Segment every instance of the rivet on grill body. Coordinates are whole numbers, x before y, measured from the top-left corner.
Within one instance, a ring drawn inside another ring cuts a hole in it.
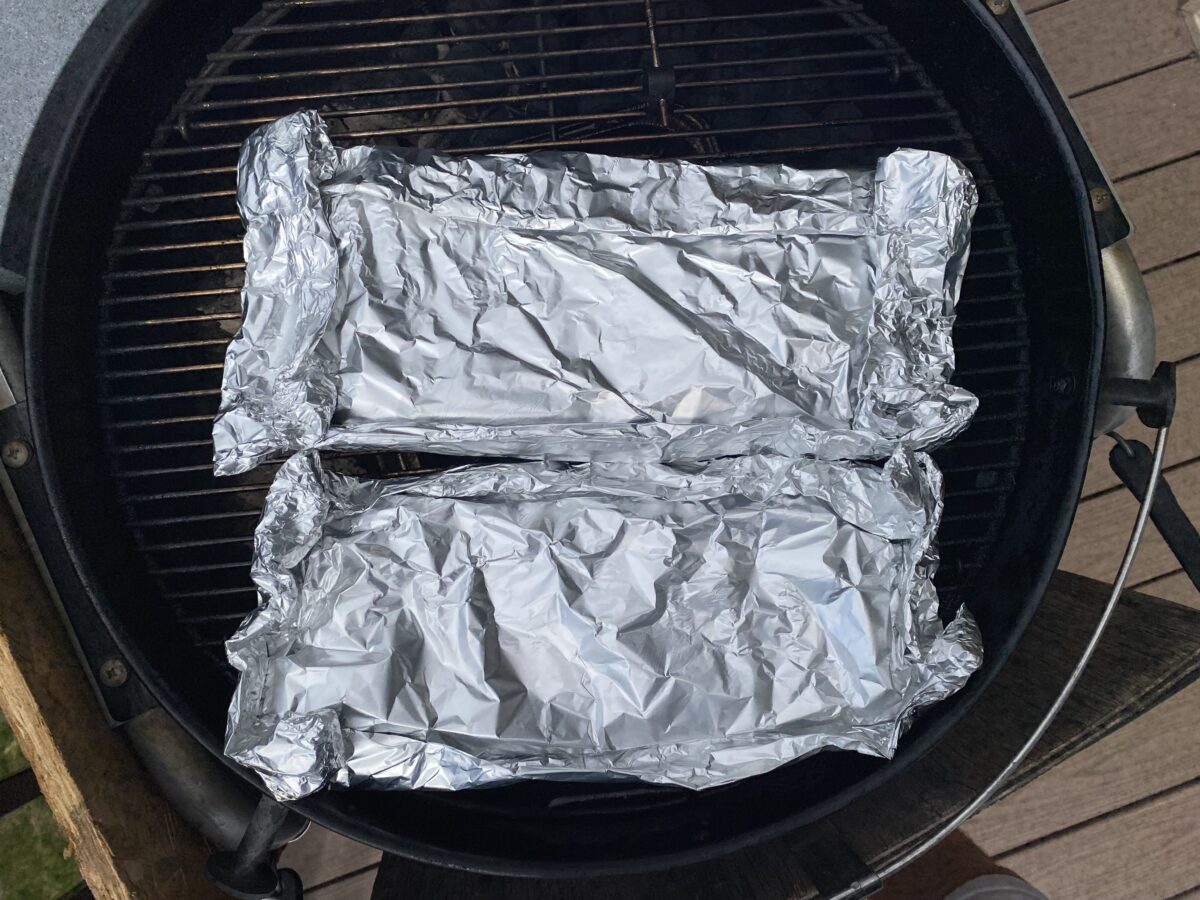
[[[1052,389],[1057,395],[1065,397],[1072,395],[1075,391],[1076,385],[1075,378],[1069,374],[1064,374],[1055,378],[1052,383]]]
[[[1011,8],[1011,0],[987,0],[987,7],[993,14],[998,16],[1008,13]]]
[[[18,438],[5,443],[0,454],[3,458],[4,465],[9,468],[19,468],[27,464],[33,454],[30,445],[24,440]]]
[[[101,664],[98,674],[103,685],[111,688],[120,687],[128,681],[128,669],[126,663],[118,657],[110,657]]]

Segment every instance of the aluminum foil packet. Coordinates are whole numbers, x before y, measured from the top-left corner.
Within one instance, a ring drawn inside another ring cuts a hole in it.
[[[725,458],[687,472],[655,463],[511,463],[458,469],[427,477],[369,481],[324,471],[315,452],[293,456],[278,473],[255,536],[253,572],[261,604],[227,643],[228,657],[241,674],[228,721],[226,753],[257,772],[277,798],[294,800],[330,783],[388,788],[461,789],[527,778],[627,777],[700,789],[762,773],[821,749],[840,748],[889,758],[914,711],[958,690],[981,662],[980,633],[964,608],[946,628],[938,617],[932,542],[941,511],[941,476],[927,455],[900,451],[883,466],[770,456]]]
[[[967,258],[976,193],[970,174],[952,158],[932,151],[899,150],[879,160],[875,171],[800,170],[783,165],[700,165],[560,152],[454,158],[425,151],[378,147],[335,148],[319,115],[302,111],[265,126],[247,139],[239,162],[239,201],[247,232],[243,322],[226,355],[220,411],[213,430],[218,474],[244,472],[267,457],[310,448],[384,449],[567,460],[632,459],[691,461],[759,451],[836,458],[887,458],[897,447],[930,448],[966,427],[978,401],[952,383],[954,310]]]

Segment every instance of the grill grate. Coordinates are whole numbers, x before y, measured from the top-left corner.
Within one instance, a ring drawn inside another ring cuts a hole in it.
[[[864,164],[902,144],[952,152],[973,169],[982,196],[955,334],[961,383],[981,397],[980,412],[968,433],[938,454],[947,486],[939,585],[946,609],[953,608],[994,538],[1012,486],[1028,399],[1027,340],[1020,271],[1001,200],[961,122],[919,68],[854,2],[806,0],[780,8],[753,2],[739,15],[696,0],[597,0],[520,5],[492,0],[425,0],[404,7],[377,0],[270,0],[210,58],[162,125],[130,185],[109,252],[99,336],[105,441],[128,521],[161,596],[193,643],[210,649],[214,667],[225,668],[221,644],[256,602],[248,571],[253,529],[275,466],[219,481],[211,475],[211,421],[217,404],[224,349],[240,323],[241,230],[233,189],[238,148],[254,127],[299,108],[315,107],[326,116],[337,144],[376,143],[475,152],[561,147],[706,160],[769,160],[801,166]],[[344,458],[339,464],[365,474],[436,471],[446,460],[395,454]],[[647,110],[645,71],[655,63],[674,70],[675,104]]]

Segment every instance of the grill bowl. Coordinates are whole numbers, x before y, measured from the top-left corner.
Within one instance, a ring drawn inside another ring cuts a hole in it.
[[[249,542],[271,469],[219,481],[209,475],[209,434],[224,347],[236,326],[241,253],[231,171],[239,143],[256,124],[299,107],[319,107],[341,133],[337,142],[392,141],[466,152],[569,146],[630,154],[783,161],[800,166],[866,164],[899,144],[934,147],[962,158],[979,180],[982,199],[956,332],[960,382],[981,397],[980,413],[968,432],[938,454],[948,487],[939,584],[945,614],[965,600],[979,618],[987,651],[985,666],[963,693],[921,718],[890,763],[845,753],[824,753],[755,779],[699,794],[665,788],[543,783],[456,794],[329,792],[298,805],[315,820],[385,849],[442,863],[520,874],[624,871],[703,858],[819,818],[900,773],[953,725],[999,670],[1033,611],[1062,548],[1086,462],[1102,333],[1097,249],[1082,175],[1054,112],[981,4],[973,2],[753,3],[734,16],[703,4],[654,0],[652,30],[644,1],[383,4],[357,0],[189,5],[186,11],[148,0],[137,4],[50,175],[36,233],[26,310],[29,407],[45,488],[75,566],[55,578],[78,578],[147,686],[213,753],[219,753],[232,683],[220,643],[255,602],[248,578]],[[641,81],[656,58],[675,72],[676,98],[668,120],[646,104]],[[438,468],[446,459],[393,455],[354,460],[375,474]]]

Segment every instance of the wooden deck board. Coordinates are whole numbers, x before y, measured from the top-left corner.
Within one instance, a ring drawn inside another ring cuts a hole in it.
[[[281,856],[280,865],[297,870],[309,892],[305,896],[317,896],[315,889],[342,875],[377,865],[382,855],[380,851],[313,824],[300,839],[289,845]]]
[[[1200,184],[1200,156],[1193,156],[1156,170],[1131,178],[1119,184],[1116,190],[1125,211],[1134,226],[1131,246],[1143,270],[1157,268],[1177,260],[1200,253],[1200,216],[1196,215],[1195,190]]]
[[[1196,608],[1200,608],[1200,593],[1185,573],[1181,571],[1177,571],[1147,583],[1141,587],[1146,593]]]
[[[1169,360],[1180,360],[1200,352],[1200,282],[1200,256],[1147,274],[1145,280],[1155,310],[1159,358]],[[1200,185],[1181,186],[1181,190],[1200,191]]]
[[[1019,0],[1019,6],[1025,13],[1030,14],[1039,10],[1055,6],[1065,2],[1065,0]]]
[[[1000,862],[1028,879],[1054,900],[1146,900],[1169,897],[1194,887],[1197,873],[1196,847],[1200,841],[1200,782],[1196,782],[1108,816],[1086,826],[1057,835],[1000,858]]]
[[[306,890],[304,896],[308,900],[368,900],[372,891],[378,866],[363,871],[353,872],[333,883],[320,886],[311,890]]]
[[[1197,139],[1200,134],[1200,103],[1196,103],[1200,82],[1200,59],[1191,58],[1087,94],[1070,104],[1111,178],[1122,178],[1189,156],[1197,150]],[[1095,47],[1096,52],[1105,52],[1101,47]]]
[[[1051,772],[973,818],[966,831],[988,853],[996,854],[1122,808],[1149,794],[1156,793],[1200,777],[1200,754],[1195,753],[1196,736],[1200,733],[1200,684],[1194,685],[1120,729],[1117,733],[1060,764]]]
[[[1126,0],[1074,0],[1029,14],[1029,22],[1044,56],[1053,60],[1053,73],[1062,91],[1070,96],[1138,74],[1186,56],[1191,50],[1190,38],[1178,9],[1178,0],[1142,0],[1134,4]],[[1115,38],[1106,42],[1107,53],[1099,54],[1094,51],[1098,34]]]

